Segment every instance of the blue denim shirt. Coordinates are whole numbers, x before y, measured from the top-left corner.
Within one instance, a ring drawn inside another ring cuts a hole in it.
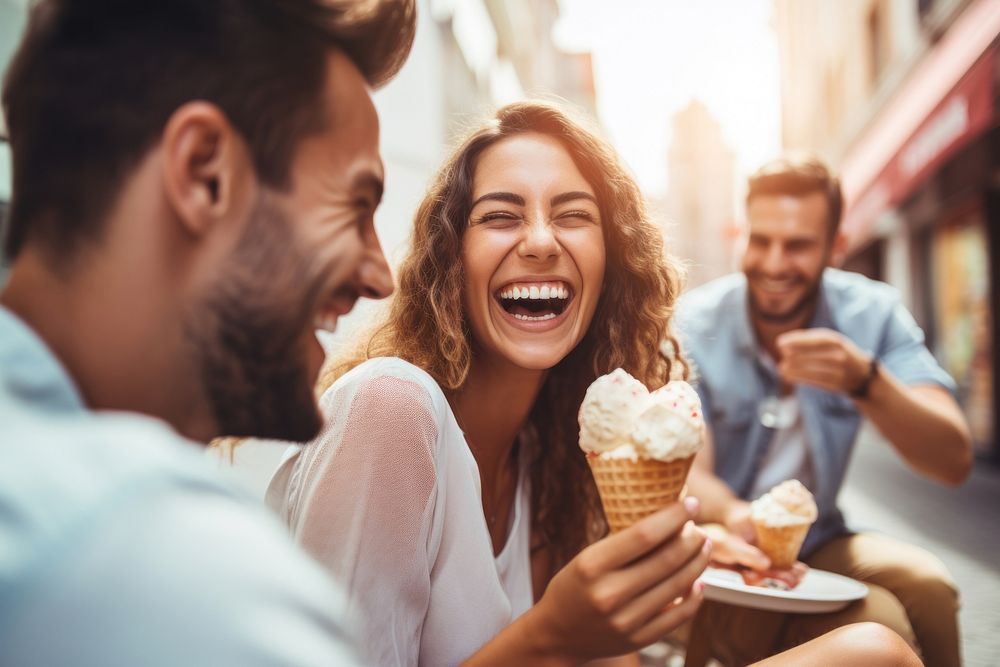
[[[70,376],[40,338],[11,312],[0,306],[0,664],[27,667],[47,665],[172,667],[176,665],[307,666],[362,664],[349,636],[345,597],[313,560],[294,547],[284,529],[259,501],[220,476],[197,445],[184,440],[163,422],[137,414],[88,411]]]
[[[677,330],[689,359],[693,362],[704,413],[713,437],[716,473],[743,499],[748,497],[775,430],[763,426],[758,415],[761,400],[776,394],[778,382],[773,372],[760,364],[755,336],[749,318],[745,275],[733,273],[684,294],[677,311]],[[955,382],[939,365],[924,344],[924,334],[902,303],[895,288],[854,273],[826,268],[822,278],[819,302],[810,327],[835,329],[849,338],[864,351],[875,356],[887,371],[905,385],[934,384],[955,392]],[[810,531],[802,551],[805,556],[830,539],[847,531],[836,502],[862,418],[850,397],[801,384],[796,390],[814,474],[814,493],[820,516]]]

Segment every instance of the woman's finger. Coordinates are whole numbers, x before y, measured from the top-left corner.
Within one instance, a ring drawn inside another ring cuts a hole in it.
[[[697,513],[697,501],[689,497],[683,502],[672,503],[661,510],[637,522],[633,525],[594,544],[583,551],[577,559],[579,569],[585,578],[592,580],[635,561],[656,548],[682,530],[684,526]]]
[[[689,521],[679,534],[665,543],[661,547],[628,566],[610,574],[599,584],[598,597],[603,598],[607,609],[615,609],[670,577],[696,556],[707,542],[704,532]]]
[[[703,586],[699,581],[687,596],[681,600],[670,605],[657,615],[653,617],[641,628],[630,635],[635,647],[644,647],[658,641],[681,625],[695,616],[703,599]]]
[[[669,576],[625,605],[615,615],[615,622],[623,628],[638,628],[648,623],[650,618],[658,614],[674,602],[678,598],[688,595],[699,576],[703,573],[708,564],[711,548],[711,544],[707,544],[680,568],[676,570]]]

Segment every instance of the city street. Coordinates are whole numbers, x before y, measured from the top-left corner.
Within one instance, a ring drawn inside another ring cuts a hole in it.
[[[906,468],[890,447],[872,429],[861,435],[840,502],[854,528],[876,530],[918,544],[939,556],[949,568],[960,587],[962,598],[961,626],[965,664],[969,667],[992,667],[1000,661],[1000,516],[1000,469],[979,463],[966,484],[958,489],[952,489],[924,480]]]

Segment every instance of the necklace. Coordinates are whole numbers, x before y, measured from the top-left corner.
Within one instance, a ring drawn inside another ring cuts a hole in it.
[[[487,491],[487,486],[484,482],[481,468],[479,469],[481,502],[483,507],[483,514],[490,532],[492,533],[497,523],[497,511],[499,502],[497,497],[503,495],[500,487],[503,485],[498,483],[496,492],[488,496]],[[475,444],[457,411],[453,410],[456,422],[460,428],[467,445],[474,456],[477,450]],[[511,453],[511,458],[516,459],[518,453],[516,443]],[[479,463],[477,457],[477,469]]]
[[[507,502],[501,502],[502,498],[506,495],[503,491],[505,484],[499,483],[492,487],[494,492],[487,496],[487,486],[484,482],[483,472],[476,455],[477,451],[481,453],[482,449],[477,447],[457,410],[452,407],[452,412],[468,448],[476,462],[476,467],[479,472],[479,497],[483,507],[483,517],[486,521],[486,527],[492,535],[497,524],[498,510],[501,505],[508,506]],[[520,448],[516,440],[510,452],[510,460],[504,467],[511,466],[515,470]],[[515,475],[515,488],[517,483]]]
[[[482,474],[480,473],[481,496],[483,504],[484,515],[491,531],[496,527],[498,516],[498,509],[502,505],[501,498],[505,495],[501,483],[492,488],[493,493],[487,494],[487,485],[483,484]]]

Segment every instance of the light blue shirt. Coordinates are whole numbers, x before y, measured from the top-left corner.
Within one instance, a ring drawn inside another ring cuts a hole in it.
[[[317,564],[296,549],[276,519],[258,501],[218,478],[199,446],[184,440],[159,420],[126,413],[88,412],[69,376],[39,338],[9,311],[0,307],[0,664],[24,667],[51,665],[174,667],[182,665],[321,666],[360,664],[343,617],[345,600]]]
[[[777,393],[778,382],[774,372],[760,363],[757,342],[749,317],[745,275],[731,274],[686,293],[677,308],[677,329],[685,350],[694,363],[698,390],[715,449],[715,471],[740,497],[748,499],[775,430],[760,423],[760,401]],[[862,350],[877,357],[883,367],[905,385],[934,384],[955,392],[955,382],[939,365],[924,344],[924,334],[902,303],[895,288],[854,273],[827,268],[823,275],[817,308],[810,326],[833,329],[847,336]],[[795,389],[814,474],[812,491],[819,507],[819,518],[810,531],[802,550],[805,556],[831,538],[846,532],[845,522],[836,504],[862,417],[850,397],[801,384]]]

